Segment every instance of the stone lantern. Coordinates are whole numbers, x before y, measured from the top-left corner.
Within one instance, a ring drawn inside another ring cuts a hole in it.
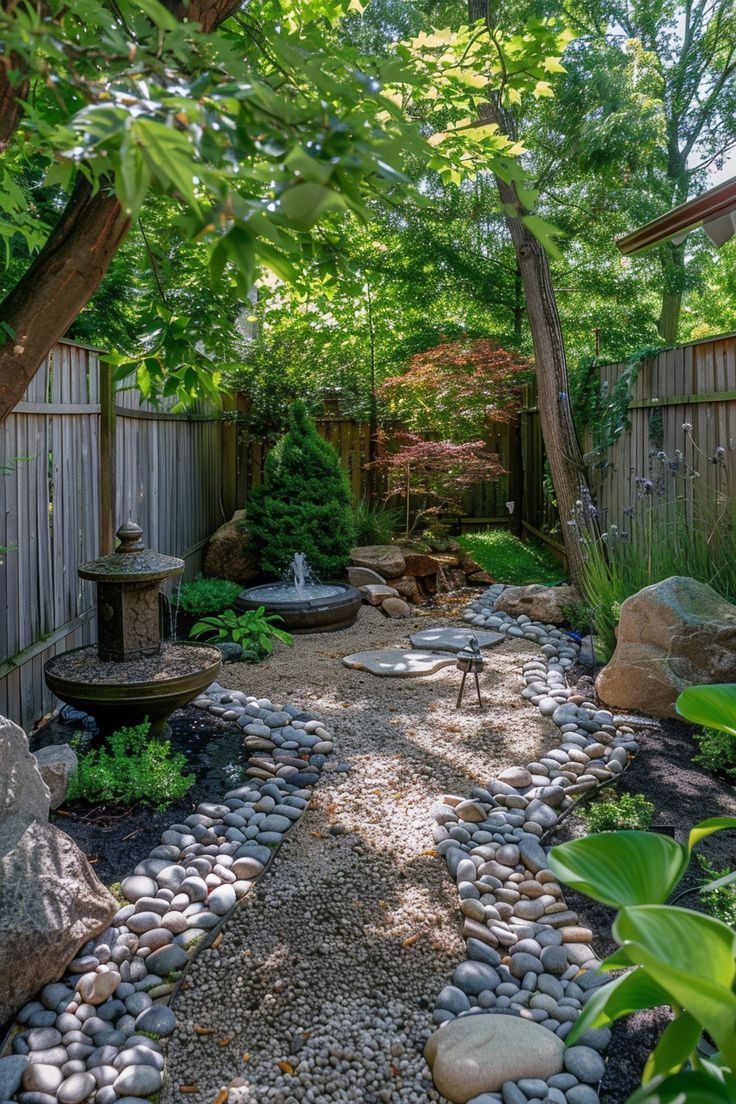
[[[119,662],[159,654],[161,650],[160,585],[164,579],[182,574],[185,565],[182,559],[166,556],[145,548],[142,542],[142,529],[130,521],[116,530],[120,545],[113,554],[79,565],[79,577],[95,582],[97,589],[98,627],[98,656],[101,661]]]

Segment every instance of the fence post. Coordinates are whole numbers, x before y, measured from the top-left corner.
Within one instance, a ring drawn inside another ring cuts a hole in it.
[[[224,418],[222,429],[222,504],[226,522],[230,519],[237,508],[238,494],[237,488],[238,478],[238,448],[237,444],[238,426],[236,418],[237,408],[236,398],[232,395],[226,393],[222,397]]]
[[[99,454],[100,478],[99,488],[100,500],[100,555],[108,555],[115,551],[116,513],[116,432],[115,383],[112,364],[101,360],[99,364],[100,404],[100,431]]]

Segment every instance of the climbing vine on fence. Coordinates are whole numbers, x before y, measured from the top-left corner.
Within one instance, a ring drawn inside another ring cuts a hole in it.
[[[599,457],[630,427],[628,408],[642,362],[662,352],[664,347],[651,347],[633,353],[622,363],[620,372],[612,389],[600,377],[600,367],[605,362],[598,358],[592,358],[580,364],[573,376],[571,387],[574,413],[579,434],[589,430],[592,438],[592,452]]]

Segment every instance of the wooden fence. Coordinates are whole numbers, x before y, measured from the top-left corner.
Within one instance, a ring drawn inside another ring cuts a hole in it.
[[[93,590],[76,576],[78,564],[112,548],[114,528],[129,517],[143,527],[145,543],[161,552],[184,557],[189,575],[196,573],[202,548],[210,534],[235,507],[234,471],[235,426],[223,421],[220,412],[203,410],[191,416],[160,412],[139,404],[137,392],[114,392],[109,371],[99,363],[97,350],[61,341],[44,362],[17,407],[0,430],[0,545],[10,549],[0,556],[0,601],[6,614],[0,623],[0,713],[26,726],[32,725],[54,701],[43,684],[43,662],[59,652],[91,642],[95,638]]]
[[[630,426],[601,457],[592,457],[591,481],[603,526],[631,530],[630,512],[642,495],[652,492],[654,498],[673,510],[691,501],[695,487],[734,494],[736,490],[733,479],[736,454],[736,334],[726,334],[664,351],[641,362],[631,395],[628,411]],[[600,382],[605,394],[612,395],[615,385],[627,365],[614,362],[600,367]],[[696,478],[686,478],[686,470],[698,472]],[[642,484],[639,480],[649,480],[653,487]]]

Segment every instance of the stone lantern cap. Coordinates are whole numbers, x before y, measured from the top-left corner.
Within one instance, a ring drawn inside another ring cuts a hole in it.
[[[163,555],[144,547],[142,540],[142,529],[134,523],[129,521],[118,529],[116,534],[120,543],[118,549],[110,555],[81,564],[78,569],[78,573],[81,578],[91,580],[99,584],[116,583],[157,582],[183,572],[185,564],[182,559]]]

